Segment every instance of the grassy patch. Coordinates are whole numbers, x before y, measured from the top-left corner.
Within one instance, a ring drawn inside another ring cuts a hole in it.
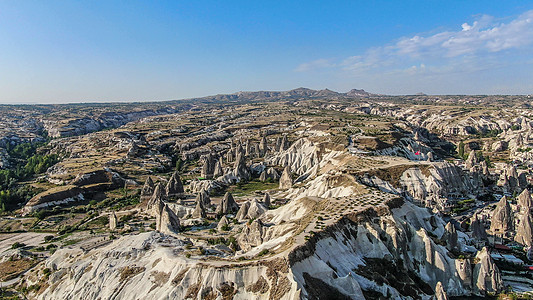
[[[239,196],[248,195],[256,191],[260,191],[265,190],[274,189],[278,188],[278,182],[274,183],[255,181],[249,181],[251,182],[241,183],[230,187],[229,190],[234,196]]]

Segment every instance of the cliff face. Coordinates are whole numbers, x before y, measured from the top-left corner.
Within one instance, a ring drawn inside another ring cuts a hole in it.
[[[176,113],[178,110],[174,108],[164,108],[166,109],[143,110],[128,112],[107,112],[95,117],[75,118],[57,121],[45,119],[41,120],[44,128],[48,133],[49,136],[54,138],[80,135],[98,131],[107,128],[117,128],[129,122],[135,121],[145,117],[163,114]]]
[[[437,206],[441,209],[445,209],[447,205],[447,199],[468,195],[475,195],[483,190],[483,184],[480,178],[474,173],[468,173],[463,171],[458,167],[446,162],[435,162],[417,165],[403,165],[392,168],[363,173],[358,175],[359,180],[363,183],[370,186],[378,188],[383,191],[399,194],[403,194],[409,198],[424,203],[426,206],[433,207]]]
[[[241,262],[234,260],[208,260],[200,255],[187,258],[181,255],[189,242],[177,235],[167,235],[156,232],[125,236],[108,245],[85,252],[78,248],[62,248],[43,264],[53,272],[48,281],[49,286],[38,299],[81,299],[101,297],[107,299],[201,299],[231,296],[235,299],[318,299],[333,295],[336,299],[362,299],[368,295],[378,293],[390,299],[419,298],[434,294],[437,286],[441,282],[440,292],[453,296],[475,293],[480,294],[501,288],[501,278],[490,257],[481,252],[477,264],[464,260],[450,258],[446,248],[435,243],[432,237],[441,237],[445,234],[444,222],[427,210],[396,198],[380,210],[370,209],[343,217],[335,223],[318,232],[306,241],[294,244],[289,250],[264,259]],[[250,230],[258,226],[265,230],[261,221],[256,219]],[[268,240],[265,233],[263,238],[254,240],[258,245]]]
[[[361,295],[374,291],[392,299],[402,299],[408,297],[417,298],[425,294],[432,295],[438,283],[442,282],[443,290],[449,295],[455,296],[473,293],[481,294],[501,289],[501,279],[499,273],[492,260],[485,259],[473,264],[468,260],[450,258],[445,247],[436,244],[430,236],[442,236],[444,232],[444,224],[442,220],[433,217],[427,210],[406,203],[380,216],[372,216],[373,212],[352,216],[348,216],[331,228],[319,234],[304,245],[296,249],[288,256],[296,282],[301,286],[308,286],[301,291],[304,297],[315,298],[313,284],[317,290],[322,284],[354,299],[361,299]],[[473,290],[472,283],[488,281],[493,284],[484,286],[477,284]],[[473,268],[480,271],[472,272]]]

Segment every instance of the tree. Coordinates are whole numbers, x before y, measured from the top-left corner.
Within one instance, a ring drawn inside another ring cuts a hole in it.
[[[464,159],[464,149],[465,145],[464,145],[463,141],[460,141],[458,147],[458,153],[459,157]]]

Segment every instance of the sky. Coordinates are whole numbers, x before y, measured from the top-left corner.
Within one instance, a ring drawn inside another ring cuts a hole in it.
[[[301,87],[345,92],[353,88],[384,94],[529,94],[533,93],[533,1],[450,0],[392,1],[219,1],[65,1],[0,0],[0,103],[54,103],[170,100],[246,91],[269,90],[288,90]]]

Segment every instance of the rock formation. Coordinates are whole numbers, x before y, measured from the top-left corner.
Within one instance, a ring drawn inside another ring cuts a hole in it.
[[[519,220],[519,224],[517,226],[516,234],[514,240],[519,243],[525,246],[529,247],[533,246],[533,223],[531,215],[529,212],[525,212],[520,218]]]
[[[215,212],[218,215],[224,215],[234,213],[238,211],[239,210],[239,206],[238,205],[231,194],[232,193],[226,192],[221,202],[217,208]]]
[[[533,200],[529,191],[526,187],[518,197],[518,199],[517,203],[520,208],[520,211],[529,213],[533,207]]]
[[[292,183],[292,178],[290,172],[289,167],[285,167],[285,168],[280,178],[279,183],[279,188],[282,189],[288,189],[292,187],[293,181]]]
[[[502,290],[503,286],[501,276],[498,268],[493,261],[487,248],[485,246],[482,250],[477,253],[476,258],[477,264],[475,265],[473,273],[474,277],[474,292],[479,295],[484,295],[489,292],[492,293],[496,293]]]
[[[209,179],[213,178],[217,160],[213,154],[210,153],[204,156],[203,157],[203,164],[201,170],[201,177],[206,178],[204,179]]]
[[[268,150],[268,148],[266,136],[263,135],[261,139],[261,141],[259,145],[259,155],[260,157],[264,157],[266,154]]]
[[[478,164],[479,161],[476,155],[476,154],[475,150],[472,150],[469,155],[465,163],[466,168],[469,169],[473,168],[474,166]]]
[[[279,151],[284,151],[288,149],[289,148],[289,144],[287,139],[287,135],[283,135],[280,145],[280,147]]]
[[[213,178],[217,178],[225,174],[224,173],[222,166],[223,166],[222,157],[220,157],[220,159],[216,162],[213,174]]]
[[[434,299],[437,300],[448,300],[448,297],[446,293],[443,288],[442,283],[439,281],[436,286],[435,289],[435,294]]]
[[[458,244],[458,236],[455,227],[450,221],[446,226],[445,229],[446,231],[444,235],[444,238],[446,242],[446,246],[448,250],[452,251],[456,251],[460,250]]]
[[[196,203],[201,202],[203,207],[206,208],[211,206],[211,200],[208,193],[204,190],[201,191],[201,192],[197,194],[196,199]]]
[[[241,152],[239,152],[235,161],[234,168],[234,176],[235,176],[241,180],[247,181],[251,178],[251,174],[249,169],[246,164],[246,159],[245,155]]]
[[[180,223],[179,219],[175,213],[171,210],[167,204],[164,204],[156,218],[156,230],[166,234],[175,233],[179,232],[180,227]]]
[[[222,231],[225,226],[229,226],[229,222],[225,215],[220,219],[220,220],[217,225],[217,229],[218,231]]]
[[[180,176],[176,173],[178,172],[174,172],[171,177],[167,184],[165,189],[165,193],[167,197],[182,197],[184,193],[183,183],[182,182]]]
[[[109,227],[111,231],[115,230],[117,227],[117,223],[118,223],[116,214],[114,213],[116,212],[111,212],[113,213],[109,214]]]
[[[428,152],[427,155],[427,161],[430,162],[434,161],[434,156],[432,152]]]
[[[253,247],[258,246],[263,243],[264,225],[260,219],[256,219],[249,225],[244,227],[243,232],[238,236],[237,241],[241,249],[245,251],[249,251]]]
[[[278,180],[280,176],[279,175],[276,170],[272,167],[270,167],[262,171],[258,179],[262,182],[266,182],[267,181],[274,182]]]
[[[144,198],[150,198],[153,193],[155,187],[153,182],[150,176],[148,176],[144,184],[140,194],[141,199]]]
[[[472,218],[470,227],[472,234],[472,238],[483,241],[487,240],[487,236],[486,231],[484,226],[479,219],[477,215],[473,215],[475,216]]]
[[[490,228],[493,233],[498,234],[506,234],[513,230],[514,219],[512,211],[506,196],[503,196],[497,205],[492,215],[491,222],[491,226]]]
[[[270,196],[268,192],[265,192],[265,194],[263,198],[263,205],[268,209],[271,205],[271,200]]]
[[[206,218],[207,216],[204,206],[202,201],[200,200],[201,201],[196,201],[196,205],[194,210],[192,214],[192,218]]]
[[[236,215],[236,219],[240,222],[241,222],[247,219],[253,219],[257,218],[263,214],[267,209],[255,199],[254,199],[244,203],[239,209],[239,210]]]
[[[153,193],[151,197],[148,201],[146,207],[146,212],[151,215],[153,216],[157,216],[160,214],[161,204],[163,201],[163,190],[162,185],[163,184],[159,183],[155,186]]]

